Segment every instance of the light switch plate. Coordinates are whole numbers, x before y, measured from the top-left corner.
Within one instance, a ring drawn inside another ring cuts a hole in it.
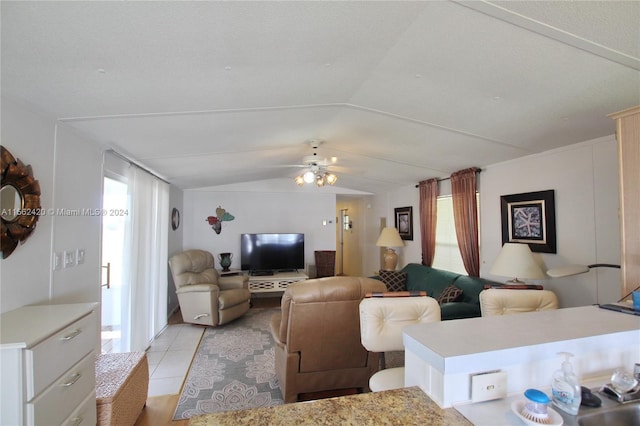
[[[79,265],[84,263],[85,257],[85,250],[83,249],[77,249],[76,252],[76,264]]]
[[[65,251],[64,254],[64,268],[69,268],[75,266],[76,254],[75,250],[72,251]]]
[[[478,402],[502,398],[506,397],[507,393],[507,373],[502,371],[492,371],[490,372],[480,373],[471,376],[471,399],[473,403]]]
[[[54,254],[53,252],[53,270],[60,270],[63,266],[63,253],[59,252],[55,252]]]

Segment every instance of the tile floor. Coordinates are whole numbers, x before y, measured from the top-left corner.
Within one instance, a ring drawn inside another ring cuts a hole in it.
[[[154,396],[176,394],[180,393],[181,387],[189,369],[193,357],[205,329],[206,328],[189,324],[169,324],[165,330],[154,340],[147,352],[150,379],[149,384],[148,396]]]
[[[148,396],[154,396],[180,394],[181,388],[187,374],[193,358],[206,327],[183,323],[180,311],[176,311],[169,320],[169,325],[152,343],[147,352],[147,358],[149,366],[149,385]],[[252,297],[252,308],[268,308],[280,306],[281,293],[264,295],[267,297]]]

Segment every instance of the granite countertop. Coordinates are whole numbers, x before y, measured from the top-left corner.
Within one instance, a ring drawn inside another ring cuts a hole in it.
[[[277,406],[202,415],[191,418],[189,424],[193,426],[216,425],[225,425],[234,426],[246,424],[257,425],[358,425],[426,425],[467,426],[472,424],[454,408],[442,409],[434,402],[417,386],[399,389],[372,393],[368,393],[281,405]]]

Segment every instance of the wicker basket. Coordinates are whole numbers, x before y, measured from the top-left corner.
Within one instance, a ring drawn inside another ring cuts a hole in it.
[[[128,353],[101,354],[96,356],[96,396],[98,425],[111,425],[116,426],[134,425],[146,402],[148,390],[149,376],[149,371],[146,353],[142,352],[132,352]]]
[[[334,276],[335,274],[335,267],[336,251],[326,250],[320,250],[314,252],[315,256],[316,266],[316,278]]]

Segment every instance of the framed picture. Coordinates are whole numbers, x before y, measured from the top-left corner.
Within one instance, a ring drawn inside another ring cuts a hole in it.
[[[527,243],[533,252],[556,253],[555,195],[553,190],[542,191],[508,195],[501,196],[502,244],[509,242]]]
[[[413,240],[413,226],[412,207],[410,206],[408,207],[394,208],[395,214],[395,226],[398,230],[400,235],[403,240]]]

